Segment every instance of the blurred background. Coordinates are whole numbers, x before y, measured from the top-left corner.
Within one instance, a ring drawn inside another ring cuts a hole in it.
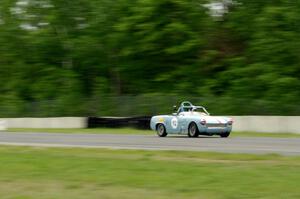
[[[147,115],[172,112],[172,105],[184,100],[188,100],[195,104],[205,105],[212,114],[233,115],[300,115],[300,2],[289,0],[239,0],[235,1],[227,0],[158,0],[78,0],[74,1],[60,0],[0,0],[0,117],[23,117],[30,116],[39,117],[62,116],[114,116]]]

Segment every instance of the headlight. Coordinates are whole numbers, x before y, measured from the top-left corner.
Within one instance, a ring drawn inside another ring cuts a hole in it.
[[[228,125],[232,125],[233,124],[233,120],[231,118],[227,123]]]
[[[206,124],[206,120],[205,119],[201,119],[200,122],[201,125],[205,125]]]

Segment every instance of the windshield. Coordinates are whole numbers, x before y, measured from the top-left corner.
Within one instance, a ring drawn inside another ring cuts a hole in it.
[[[202,115],[208,115],[207,111],[205,109],[201,108],[194,108],[193,111],[194,113]]]
[[[200,107],[180,107],[177,112],[177,114],[184,112],[187,113],[191,113],[199,115],[209,115],[209,113],[204,109],[206,108]]]

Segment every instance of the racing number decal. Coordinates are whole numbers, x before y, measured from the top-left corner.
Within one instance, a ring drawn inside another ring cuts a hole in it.
[[[171,120],[171,124],[172,128],[176,129],[178,125],[178,119],[175,117],[174,116]]]

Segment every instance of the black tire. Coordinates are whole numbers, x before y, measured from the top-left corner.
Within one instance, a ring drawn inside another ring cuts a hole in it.
[[[229,137],[230,133],[231,132],[228,132],[220,134],[220,137],[225,138]]]
[[[164,125],[162,124],[158,124],[156,129],[157,131],[157,135],[160,137],[166,137],[167,135],[167,133]]]
[[[188,130],[188,136],[191,137],[198,137],[199,135],[198,127],[197,127],[196,123],[193,122],[189,125]]]

